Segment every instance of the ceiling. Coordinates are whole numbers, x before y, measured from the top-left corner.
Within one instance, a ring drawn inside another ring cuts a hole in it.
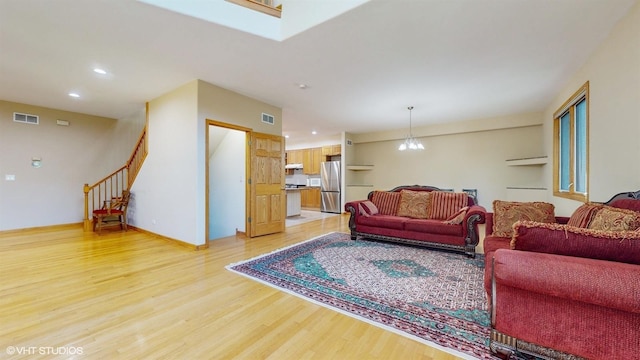
[[[317,130],[319,137],[334,136],[343,131],[359,133],[397,129],[408,126],[408,105],[414,106],[412,118],[414,126],[543,111],[569,78],[607,36],[615,24],[638,0],[372,0],[282,41],[262,37],[132,0],[0,0],[0,99],[114,118],[123,118],[139,110],[144,103],[197,78],[283,108],[283,133],[290,136],[288,143],[313,141],[310,131]],[[101,76],[91,70],[96,66],[109,72]],[[81,98],[68,97],[69,92],[77,92]]]

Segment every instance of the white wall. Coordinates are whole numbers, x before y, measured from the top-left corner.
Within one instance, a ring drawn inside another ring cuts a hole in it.
[[[361,191],[361,196],[375,189],[387,190],[400,185],[428,185],[444,188],[452,188],[456,191],[466,188],[477,189],[479,202],[489,210],[494,199],[506,199],[508,186],[543,186],[542,172],[539,167],[508,167],[505,160],[515,158],[539,156],[542,151],[542,125],[515,128],[433,136],[420,138],[426,149],[422,151],[398,151],[401,140],[380,141],[356,144],[353,157],[349,156],[351,161],[357,164],[371,164],[375,166],[372,171],[351,172],[347,170],[350,182],[355,181],[373,185],[373,188],[347,188],[348,191]],[[351,200],[351,195],[346,196]]]
[[[72,223],[81,223],[84,215],[83,187],[85,183],[92,184],[124,165],[144,125],[144,111],[119,120],[23,104],[0,101],[0,231]],[[32,125],[13,122],[13,111],[40,116],[40,125]],[[32,157],[42,158],[42,167],[37,169],[30,166]],[[69,121],[69,126],[55,125],[58,119]],[[15,175],[15,181],[5,181],[5,175]]]
[[[245,160],[246,156],[246,133],[242,131],[231,130],[215,126],[209,126],[209,148],[216,150],[210,151],[209,164],[209,239],[215,239],[235,235],[236,231],[244,232],[246,215],[245,206],[246,196],[245,192],[246,182]]]
[[[133,213],[131,223],[137,227],[171,238],[194,244],[204,244],[204,236],[198,237],[198,226],[202,226],[201,233],[204,234],[204,225],[198,223],[198,197],[204,197],[204,193],[198,192],[198,165],[204,166],[204,162],[198,163],[199,151],[197,142],[198,132],[197,103],[197,81],[193,81],[150,102],[149,107],[148,136],[148,155],[132,188],[132,200],[129,208]],[[200,156],[204,159],[206,155],[202,149]]]
[[[568,216],[579,206],[579,202],[553,197],[553,113],[586,81],[590,81],[589,144],[590,155],[589,168],[589,197],[591,201],[605,201],[618,192],[640,190],[640,168],[637,164],[640,153],[640,66],[640,3],[636,3],[626,16],[622,18],[610,34],[560,91],[546,109],[540,114],[513,115],[508,117],[442,125],[415,129],[414,134],[422,139],[428,149],[422,153],[399,153],[396,149],[404,135],[403,131],[360,134],[350,134],[355,143],[353,162],[375,164],[374,170],[351,176],[361,182],[374,184],[374,188],[387,189],[402,184],[424,184],[459,189],[463,187],[478,188],[480,204],[490,210],[493,199],[507,199],[506,186],[540,186],[548,189],[541,200],[550,201],[556,206],[556,214]],[[546,165],[527,167],[506,167],[505,159],[546,155],[550,158]]]
[[[553,150],[553,113],[586,81],[590,82],[589,122],[589,201],[605,201],[618,192],[640,190],[640,167],[638,163],[640,151],[640,3],[638,3],[619,22],[611,32],[608,38],[602,43],[581,68],[577,70],[570,80],[544,112],[545,147],[550,155]],[[552,166],[547,166],[545,177],[557,213],[568,215],[581,203],[552,196]]]
[[[149,153],[132,189],[133,225],[157,234],[198,246],[206,244],[206,163],[208,156],[206,145],[207,119],[214,120],[268,134],[281,134],[281,125],[282,113],[281,109],[199,80],[194,80],[150,102],[149,119]],[[275,117],[275,125],[261,123],[261,114],[264,112]],[[244,203],[238,206],[244,209]]]

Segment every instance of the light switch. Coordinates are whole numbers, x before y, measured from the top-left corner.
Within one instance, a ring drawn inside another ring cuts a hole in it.
[[[5,180],[8,181],[15,181],[15,175],[11,174],[6,174],[5,176]]]

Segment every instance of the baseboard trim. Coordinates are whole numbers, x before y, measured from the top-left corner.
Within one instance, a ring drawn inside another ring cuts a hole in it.
[[[80,222],[78,223],[74,223],[62,224],[42,226],[25,228],[5,230],[0,230],[0,235],[4,235],[17,234],[32,231],[44,231],[59,230],[67,228],[71,229],[73,228],[82,227],[84,223]]]
[[[201,250],[208,249],[209,247],[208,243],[201,245],[196,245],[172,238],[162,235],[143,229],[130,225],[127,226],[133,229],[136,231],[147,234],[178,245],[182,247],[188,248],[196,251]]]

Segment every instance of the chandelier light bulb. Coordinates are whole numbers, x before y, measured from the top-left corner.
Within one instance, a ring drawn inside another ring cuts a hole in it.
[[[398,151],[404,151],[408,149],[413,150],[423,150],[425,149],[423,145],[417,139],[413,137],[412,132],[412,119],[411,115],[414,107],[409,105],[408,109],[410,113],[409,120],[409,133],[406,137],[403,143],[399,146]]]

